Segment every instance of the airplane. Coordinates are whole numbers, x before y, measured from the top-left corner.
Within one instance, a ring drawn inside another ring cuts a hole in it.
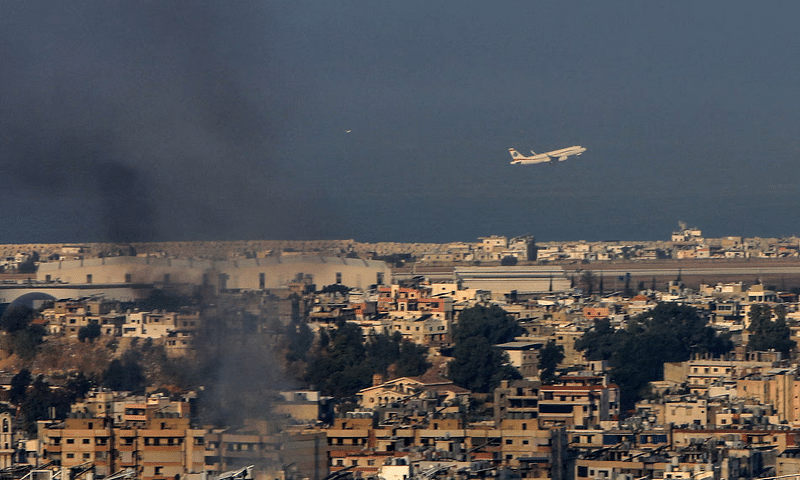
[[[534,155],[533,156],[527,157],[522,155],[514,149],[510,147],[509,151],[513,159],[511,164],[534,164],[550,162],[554,159],[558,159],[558,161],[565,161],[569,156],[574,155],[578,156],[585,152],[586,148],[579,146],[570,147],[541,154],[537,154],[533,151],[530,152]]]

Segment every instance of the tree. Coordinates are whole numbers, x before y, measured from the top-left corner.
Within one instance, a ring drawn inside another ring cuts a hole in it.
[[[314,335],[309,326],[305,323],[300,323],[295,326],[290,326],[288,330],[289,334],[289,341],[288,350],[286,357],[290,362],[301,361],[305,361],[307,354],[313,345]]]
[[[137,392],[143,390],[145,383],[145,379],[142,367],[138,362],[129,358],[124,360],[115,359],[111,361],[102,375],[102,382],[103,386],[117,391],[126,391]]]
[[[343,295],[347,294],[351,289],[345,285],[341,284],[331,284],[323,287],[320,291],[315,293],[339,293]]]
[[[453,351],[453,359],[448,366],[448,376],[455,384],[476,392],[490,392],[504,379],[522,378],[515,368],[508,363],[508,355],[494,345],[513,340],[522,330],[515,320],[506,314],[504,310],[495,305],[488,308],[480,305],[463,310],[453,328],[453,336],[455,343]]]
[[[501,265],[504,266],[513,266],[517,265],[518,261],[517,257],[511,256],[505,256],[501,261]]]
[[[28,369],[23,369],[12,378],[9,393],[9,399],[12,404],[18,405],[24,400],[27,392],[27,388],[33,378]]]
[[[564,347],[556,344],[553,340],[550,340],[541,350],[539,354],[539,363],[540,379],[543,383],[552,384],[556,379],[555,372],[558,366],[565,357],[564,352]]]
[[[82,398],[90,391],[94,383],[82,373],[84,372],[79,372],[78,374],[70,377],[67,382],[66,389],[72,401]]]
[[[431,365],[427,360],[427,356],[428,348],[423,345],[419,345],[411,341],[403,339],[400,344],[397,360],[391,365],[395,366],[395,374],[401,377],[406,376],[417,376],[423,374],[429,369]]]
[[[21,408],[24,419],[25,427],[28,433],[35,435],[37,424],[37,420],[42,420],[50,418],[50,407],[53,406],[53,394],[48,383],[44,381],[43,376],[39,374],[33,382],[27,395],[22,403]],[[64,415],[68,412],[62,411],[58,413]]]
[[[775,308],[775,321],[772,320],[773,312],[769,305],[761,304],[757,304],[752,306],[748,315],[750,322],[748,329],[751,333],[749,338],[748,345],[752,350],[761,351],[775,350],[787,356],[796,345],[796,342],[790,339],[791,331],[785,320],[785,309],[778,307]]]
[[[0,329],[10,333],[25,329],[31,322],[33,318],[33,310],[25,305],[16,305],[7,309],[0,318]]]
[[[599,319],[594,321],[594,326],[575,342],[575,350],[584,351],[587,359],[591,361],[598,360],[609,360],[612,356],[616,347],[615,331],[608,319]]]
[[[514,319],[498,306],[494,305],[488,308],[481,305],[477,306],[463,310],[459,315],[457,322],[453,327],[453,339],[456,344],[468,338],[475,337],[486,338],[492,345],[511,341],[523,331]]]
[[[33,359],[36,355],[46,332],[42,326],[38,325],[30,325],[24,329],[11,334],[13,345],[13,353],[17,354],[22,359],[28,361]]]
[[[322,329],[316,357],[309,361],[305,378],[327,394],[339,397],[349,397],[371,384],[373,375],[377,373],[385,376],[391,372],[400,376],[414,376],[423,374],[430,366],[427,360],[427,348],[404,339],[398,331],[391,335],[384,333],[371,336],[369,341],[364,344],[361,329],[356,325],[342,320],[337,323],[337,328],[330,331],[330,338]]]
[[[101,335],[101,328],[99,324],[96,320],[91,320],[89,324],[80,328],[78,332],[78,340],[82,343],[86,340],[92,342]]]
[[[688,360],[693,353],[707,353],[718,355],[731,351],[733,344],[727,336],[718,336],[693,307],[669,303],[659,303],[655,308],[632,318],[626,329],[614,330],[607,321],[600,321],[575,344],[576,349],[584,351],[590,360],[609,360],[611,367],[611,378],[619,385],[624,407],[631,407],[650,381],[662,379],[664,362],[679,362]]]
[[[331,395],[339,397],[349,397],[353,395],[359,390],[369,385],[371,381],[371,369],[365,363],[366,353],[362,340],[361,328],[354,324],[341,320],[337,324],[337,328],[330,331],[330,343],[308,364],[307,379],[321,390]]]
[[[631,277],[629,273],[625,275],[625,284],[623,292],[624,297],[629,297],[629,298],[634,296],[634,293],[630,285],[631,279]]]

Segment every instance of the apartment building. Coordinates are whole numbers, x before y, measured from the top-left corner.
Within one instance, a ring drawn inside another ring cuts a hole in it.
[[[108,475],[124,468],[133,468],[143,480],[165,480],[193,473],[200,473],[204,470],[203,455],[205,430],[195,430],[190,425],[188,414],[183,407],[170,404],[165,408],[158,403],[126,404],[126,413],[120,422],[115,422],[113,417],[108,416],[109,398],[100,395],[85,404],[86,412],[76,412],[62,422],[40,421],[38,432],[40,443],[39,457],[44,461],[57,461],[62,467],[71,468],[87,462],[93,462],[96,475]],[[97,411],[97,416],[93,415],[92,410]]]

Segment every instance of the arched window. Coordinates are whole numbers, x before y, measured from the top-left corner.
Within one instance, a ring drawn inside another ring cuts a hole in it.
[[[2,432],[4,433],[8,433],[9,431],[9,422],[7,418],[4,418],[2,424]]]

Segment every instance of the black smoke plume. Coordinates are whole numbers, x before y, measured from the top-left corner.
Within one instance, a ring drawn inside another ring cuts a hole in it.
[[[122,1],[54,2],[8,2],[0,6],[0,172],[4,180],[0,193],[4,228],[0,242],[25,242],[195,240],[302,237],[315,235],[313,223],[299,218],[316,215],[318,202],[299,186],[287,182],[274,156],[275,140],[296,99],[291,80],[281,76],[269,44],[272,21],[268,5],[261,2],[144,2]]]

